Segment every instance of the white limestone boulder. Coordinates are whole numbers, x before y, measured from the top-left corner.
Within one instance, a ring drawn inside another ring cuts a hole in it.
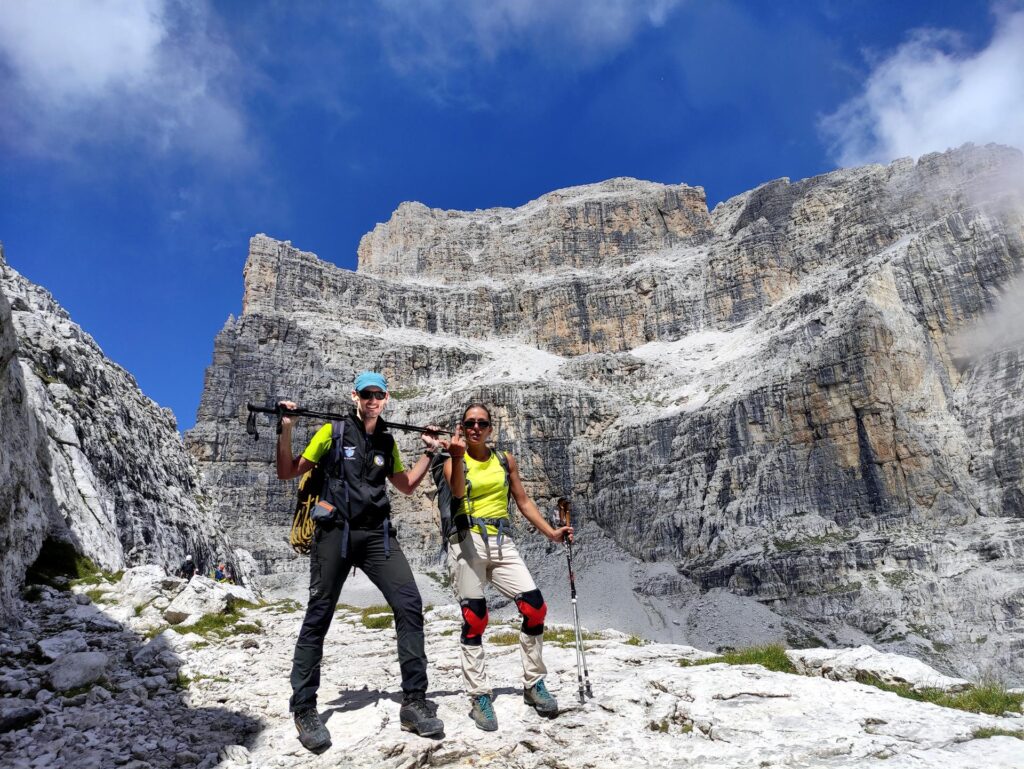
[[[789,650],[785,652],[799,672],[805,675],[824,677],[833,680],[856,681],[859,675],[872,675],[886,683],[896,685],[910,685],[914,690],[931,689],[940,689],[948,691],[962,691],[971,687],[971,683],[963,679],[946,676],[918,660],[903,656],[879,651],[867,645],[854,648],[840,649],[828,649],[824,648]]]
[[[145,565],[126,570],[117,588],[118,600],[123,604],[127,604],[134,608],[145,606],[163,598],[171,600],[184,588],[186,582],[179,578],[167,575],[163,568],[157,565]]]
[[[163,612],[163,617],[170,625],[192,625],[203,615],[223,613],[230,610],[235,603],[242,600],[256,602],[251,592],[238,586],[217,582],[206,577],[197,575],[192,578],[184,588],[171,602]]]

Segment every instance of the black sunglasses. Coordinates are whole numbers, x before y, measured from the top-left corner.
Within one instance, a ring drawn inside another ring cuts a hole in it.
[[[491,426],[491,422],[485,419],[466,419],[463,423],[463,428],[470,429],[476,427],[483,429],[489,428]]]
[[[359,397],[364,400],[376,399],[377,400],[383,400],[387,397],[387,393],[379,390],[373,391],[367,390],[363,390],[358,392]]]

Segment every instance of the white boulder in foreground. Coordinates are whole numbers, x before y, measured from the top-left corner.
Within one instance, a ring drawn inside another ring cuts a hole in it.
[[[191,625],[207,614],[219,614],[229,611],[234,604],[241,600],[256,603],[256,598],[249,591],[238,586],[220,583],[203,576],[197,575],[192,578],[174,598],[163,612],[163,617],[170,625]]]
[[[785,653],[799,672],[809,676],[820,676],[836,681],[856,681],[859,674],[872,675],[888,684],[909,686],[916,691],[927,689],[941,689],[952,692],[958,692],[971,687],[970,681],[945,675],[919,660],[879,651],[869,646],[859,646],[854,649],[790,649]]]

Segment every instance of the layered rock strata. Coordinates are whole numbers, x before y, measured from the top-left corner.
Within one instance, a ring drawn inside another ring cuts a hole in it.
[[[25,575],[47,543],[62,543],[110,572],[140,563],[154,563],[176,569],[190,553],[201,563],[224,557],[236,564],[236,573],[251,571],[244,556],[237,555],[224,537],[216,510],[209,506],[194,462],[182,444],[173,415],[143,395],[131,375],[107,359],[93,339],[80,328],[46,291],[32,284],[7,265],[0,252],[0,420],[0,614],[12,616],[16,597]]]
[[[191,446],[225,509],[247,511],[238,528],[266,571],[295,568],[282,542],[294,488],[272,480],[272,442],[254,444],[242,435],[245,403],[288,397],[323,408],[343,408],[353,373],[367,366],[385,371],[396,388],[390,414],[398,421],[452,421],[470,398],[493,403],[497,442],[519,458],[527,488],[547,510],[558,495],[572,496],[579,519],[641,563],[673,567],[643,572],[633,585],[609,584],[601,590],[651,591],[684,613],[696,595],[730,592],[792,621],[790,642],[851,641],[859,633],[888,648],[924,656],[962,675],[974,676],[993,666],[1019,681],[1024,640],[1024,532],[1020,349],[1006,346],[964,351],[955,342],[990,311],[1024,266],[1024,161],[1014,149],[969,146],[948,153],[837,172],[801,181],[776,180],[705,211],[701,188],[619,180],[551,193],[521,208],[462,213],[405,204],[359,244],[359,272],[345,271],[264,235],[251,240],[242,313],[218,335]],[[436,547],[430,500],[422,496],[397,502],[410,537],[429,555]]]

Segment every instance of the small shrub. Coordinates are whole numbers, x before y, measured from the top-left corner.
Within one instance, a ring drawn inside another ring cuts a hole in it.
[[[636,647],[647,645],[649,641],[640,637],[636,635],[631,635],[629,639],[625,643],[631,646],[638,646]]]
[[[984,739],[996,736],[1003,736],[1014,737],[1018,739],[1024,740],[1024,731],[1020,730],[1010,730],[998,728],[981,728],[974,731],[972,735],[974,739]]]

